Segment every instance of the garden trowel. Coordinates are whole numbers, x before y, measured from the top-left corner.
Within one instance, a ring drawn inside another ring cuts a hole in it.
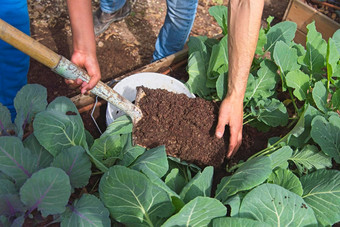
[[[89,82],[90,78],[86,71],[82,69],[64,57],[54,52],[48,48],[24,33],[0,19],[0,39],[8,43],[38,61],[66,79],[71,80],[75,80],[79,78],[85,82]],[[91,90],[91,92],[112,104],[123,111],[129,116],[130,116],[134,126],[142,117],[142,112],[139,107],[138,107],[115,91],[110,87],[101,81],[99,81],[97,85]],[[138,98],[144,95],[141,88],[137,93]]]

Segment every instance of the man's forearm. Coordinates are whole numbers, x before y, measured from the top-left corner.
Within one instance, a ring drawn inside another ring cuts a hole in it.
[[[92,9],[91,0],[67,0],[68,7],[70,18],[72,30],[73,42],[73,47],[74,51],[83,51],[95,53],[96,49],[95,43],[95,39],[93,27]]]
[[[261,20],[264,3],[264,0],[229,0],[228,14],[229,18],[228,23],[228,47],[229,63],[228,96],[232,96],[236,97],[243,102],[244,95],[246,87],[250,69],[254,55],[258,38],[259,31],[261,24]]]
[[[75,88],[80,86],[81,92],[83,94],[87,92],[96,86],[101,77],[100,70],[96,54],[96,44],[95,40],[93,22],[91,0],[67,0],[68,7],[70,18],[72,30],[73,47],[73,51],[71,61],[80,67],[85,69],[91,78],[89,82],[85,82],[78,78],[77,80],[73,81],[66,80],[65,82],[71,86],[71,87]]]

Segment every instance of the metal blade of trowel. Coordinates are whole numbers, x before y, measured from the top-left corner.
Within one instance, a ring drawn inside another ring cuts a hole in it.
[[[8,43],[38,61],[66,79],[73,80],[79,78],[88,83],[91,77],[85,71],[62,56],[57,54],[48,48],[24,33],[0,19],[0,39]],[[110,87],[101,81],[96,85],[90,92],[100,97],[125,112],[129,116],[130,116],[134,125],[142,118],[142,112],[138,107],[115,91]]]

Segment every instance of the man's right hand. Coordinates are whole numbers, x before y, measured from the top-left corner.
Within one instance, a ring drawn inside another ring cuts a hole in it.
[[[101,78],[101,75],[99,65],[96,56],[90,55],[85,54],[80,52],[74,52],[71,59],[72,62],[80,67],[85,69],[91,78],[89,82],[90,83],[85,82],[80,79],[74,80],[76,81],[70,80],[65,80],[66,84],[67,84],[72,88],[76,88],[80,87],[82,95],[94,88]]]
[[[217,127],[216,128],[215,134],[217,138],[222,138],[225,131],[225,126],[228,125],[230,130],[230,134],[229,145],[228,149],[227,158],[231,158],[235,154],[239,148],[242,142],[243,115],[243,99],[236,98],[230,97],[232,96],[227,96],[222,102],[220,107]]]

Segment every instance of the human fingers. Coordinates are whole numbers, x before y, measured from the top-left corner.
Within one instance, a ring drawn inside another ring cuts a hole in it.
[[[74,89],[81,87],[79,86],[84,82],[79,78],[75,80],[64,79],[65,83],[67,84],[69,88]],[[84,58],[82,57],[78,54],[73,54],[71,60],[74,64],[81,68],[82,68],[84,64],[83,61]]]
[[[78,82],[74,80],[70,80],[66,79],[64,80],[66,84],[67,84],[69,88],[74,89],[78,88],[79,87],[81,83]]]
[[[229,145],[228,149],[227,158],[229,159],[235,155],[239,148],[242,142],[242,127],[240,128],[237,126],[230,126],[230,132]]]
[[[227,121],[226,123],[225,119],[219,119],[218,122],[217,127],[216,125],[215,136],[220,139],[221,138],[223,137],[225,130],[225,126],[227,125]]]
[[[89,91],[94,88],[99,81],[101,77],[99,77],[101,76],[97,74],[93,76],[92,75],[90,80],[87,84],[87,82],[83,82],[81,85],[81,93],[83,94]]]
[[[96,86],[96,85],[99,81],[101,77],[101,75],[99,65],[97,59],[95,55],[87,55],[80,53],[74,53],[72,57],[72,62],[85,69],[90,77],[90,81],[89,82],[85,82],[79,79],[75,80],[77,81],[75,82],[81,86],[81,93],[83,94],[87,93]]]
[[[223,100],[221,104],[218,117],[218,121],[215,132],[215,136],[218,138],[222,138],[224,134],[225,130],[225,126],[229,124],[229,117],[230,115],[229,106],[226,100]]]

